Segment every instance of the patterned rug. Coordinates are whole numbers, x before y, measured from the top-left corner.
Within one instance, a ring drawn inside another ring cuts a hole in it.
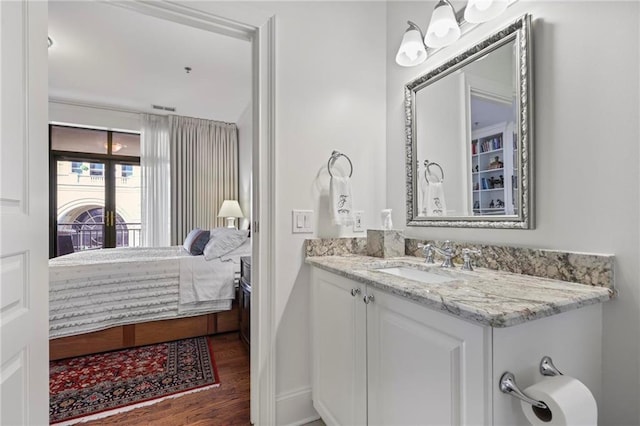
[[[59,423],[74,419],[86,420],[120,412],[140,406],[154,403],[171,396],[175,396],[220,385],[210,340],[206,336],[182,340],[99,354],[79,357],[50,362],[50,424]],[[104,414],[95,416],[98,412]]]

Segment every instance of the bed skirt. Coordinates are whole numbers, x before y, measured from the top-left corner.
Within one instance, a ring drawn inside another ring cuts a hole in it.
[[[236,331],[239,331],[239,310],[236,296],[233,302],[232,310],[189,317],[144,322],[135,324],[115,326],[107,329],[73,336],[54,338],[49,341],[50,360],[54,360],[139,346],[199,336]]]

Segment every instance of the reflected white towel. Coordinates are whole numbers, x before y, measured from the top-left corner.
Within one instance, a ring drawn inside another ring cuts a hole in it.
[[[427,216],[446,216],[446,203],[445,201],[443,183],[441,182],[433,182],[428,185],[426,202]]]
[[[424,174],[420,173],[418,175],[418,188],[419,186],[418,193],[418,216],[427,216],[427,205],[426,201],[428,196],[428,189],[429,185],[424,176]]]
[[[330,196],[332,220],[335,225],[353,225],[352,206],[352,199],[350,178],[346,177],[332,177],[330,183]]]

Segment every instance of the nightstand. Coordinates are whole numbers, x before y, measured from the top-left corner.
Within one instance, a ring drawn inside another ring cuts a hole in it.
[[[250,346],[250,321],[251,277],[251,256],[245,256],[240,258],[241,264],[241,273],[239,289],[239,314],[240,338],[247,348],[248,350]]]

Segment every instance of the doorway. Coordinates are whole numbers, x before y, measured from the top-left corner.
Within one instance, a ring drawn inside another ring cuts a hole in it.
[[[274,88],[275,84],[275,25],[273,16],[259,22],[252,17],[247,17],[247,23],[225,17],[224,7],[218,14],[215,5],[207,12],[199,11],[179,4],[159,2],[155,3],[127,2],[110,4],[164,20],[251,42],[252,72],[251,80],[252,104],[251,135],[253,151],[253,171],[251,175],[252,201],[251,223],[253,246],[253,280],[256,287],[252,293],[251,316],[252,320],[251,371],[251,403],[252,421],[272,425],[275,421],[275,352],[274,341],[275,329],[274,308],[275,302],[272,296],[273,268],[275,245],[273,234],[275,219],[274,189],[275,185],[273,148],[275,116]]]

